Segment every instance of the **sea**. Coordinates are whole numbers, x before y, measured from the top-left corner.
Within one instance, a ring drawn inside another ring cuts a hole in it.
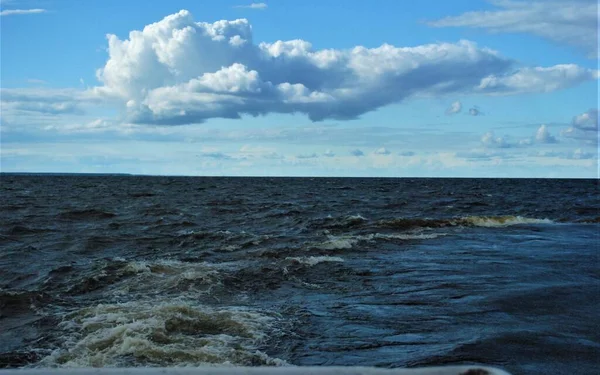
[[[1,174],[0,185],[0,368],[88,367],[257,366],[369,366],[396,368],[459,364],[484,364],[502,368],[514,374],[597,374],[600,367],[600,180],[520,179],[307,178],[164,177],[116,175],[34,175]]]

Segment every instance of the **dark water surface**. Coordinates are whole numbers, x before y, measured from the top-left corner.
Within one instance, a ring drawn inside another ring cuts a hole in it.
[[[502,367],[516,374],[596,374],[600,364],[600,263],[600,201],[598,180],[420,179],[200,178],[184,177],[5,175],[0,175],[0,367],[93,366],[173,366],[211,364],[276,365],[360,365],[394,367],[482,363]]]

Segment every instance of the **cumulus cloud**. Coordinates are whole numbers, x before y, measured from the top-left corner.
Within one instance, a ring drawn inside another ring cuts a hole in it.
[[[472,116],[478,116],[483,115],[483,111],[482,113],[477,107],[473,107],[469,109],[468,114]]]
[[[18,15],[37,14],[44,13],[48,11],[45,9],[35,8],[37,9],[20,9],[4,10],[0,11],[0,16]]]
[[[552,143],[556,143],[557,141],[555,137],[551,135],[546,125],[541,125],[538,129],[535,135],[535,141],[538,143],[545,143],[543,144]]]
[[[559,66],[547,68],[516,68],[513,61],[499,55],[496,51],[479,47],[474,42],[440,43],[405,48],[384,44],[376,48],[356,47],[346,50],[327,49],[314,50],[308,41],[298,40],[254,43],[251,25],[244,19],[211,23],[195,22],[188,11],[183,10],[139,31],[131,31],[128,39],[122,40],[115,35],[108,35],[108,51],[110,56],[104,67],[98,70],[97,76],[103,85],[94,89],[95,94],[120,100],[130,122],[169,125],[198,123],[210,118],[239,118],[245,114],[255,116],[270,113],[304,113],[313,121],[328,119],[344,120],[357,118],[368,111],[418,95],[441,96],[454,93],[506,94],[547,91],[571,86],[586,80],[598,79],[596,71],[573,66],[566,69]]]
[[[564,137],[578,139],[594,143],[598,142],[598,120],[599,114],[598,109],[591,109],[583,113],[574,117],[569,128],[562,131],[561,134]]]
[[[364,152],[359,149],[355,149],[350,152],[351,155],[358,157],[364,156]]]
[[[253,9],[262,10],[267,8],[268,7],[266,3],[253,3],[249,5],[239,5],[234,7],[234,8]]]
[[[323,156],[328,157],[333,157],[335,156],[335,152],[334,154],[331,150],[326,150],[326,151],[323,155]]]
[[[508,148],[512,146],[505,137],[495,135],[494,131],[490,131],[486,133],[481,137],[481,142],[485,147],[494,148]]]
[[[458,113],[460,113],[462,109],[462,105],[460,101],[455,101],[446,109],[445,113],[446,115],[450,115]]]
[[[389,155],[392,153],[384,147],[383,147],[374,151],[374,154],[381,155]]]
[[[591,109],[582,114],[578,115],[573,118],[572,125],[574,127],[585,131],[589,130],[590,131],[598,131],[598,116],[599,114],[598,109]]]
[[[465,13],[461,15],[448,17],[428,23],[432,27],[461,27],[482,28],[494,33],[526,33],[535,35],[557,43],[573,46],[587,53],[590,58],[598,58],[598,6],[596,0],[525,0],[521,1],[509,0],[493,0],[489,1],[498,8],[491,11],[474,11]]]

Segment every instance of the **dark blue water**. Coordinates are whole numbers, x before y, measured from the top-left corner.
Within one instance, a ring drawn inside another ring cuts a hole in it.
[[[192,178],[117,176],[36,176],[3,174],[1,178],[0,237],[0,366],[168,366],[214,364],[273,365],[360,365],[390,367],[409,367],[448,364],[487,364],[502,367],[516,374],[595,374],[600,363],[600,328],[596,320],[600,307],[599,221],[600,200],[597,180],[426,179]]]

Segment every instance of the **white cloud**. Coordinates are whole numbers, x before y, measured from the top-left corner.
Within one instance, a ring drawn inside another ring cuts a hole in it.
[[[125,41],[114,35],[108,35],[109,59],[104,67],[98,70],[97,75],[103,86],[94,89],[95,94],[120,99],[130,121],[138,123],[173,124],[199,123],[211,117],[238,118],[244,114],[256,116],[271,113],[305,113],[314,121],[329,119],[352,119],[383,106],[414,96],[442,96],[453,93],[510,94],[528,92],[544,92],[571,86],[586,80],[598,79],[596,71],[575,66],[514,69],[514,62],[487,48],[480,48],[474,42],[441,43],[402,48],[385,44],[376,48],[355,47],[348,50],[313,50],[311,44],[302,40],[281,41],[254,44],[250,23],[244,19],[211,23],[195,22],[188,11],[183,10],[145,28],[141,31],[132,31]]]
[[[599,114],[598,109],[591,109],[582,114],[575,116],[572,122],[573,126],[578,129],[584,130],[597,131],[598,129],[598,118]]]
[[[590,58],[598,58],[598,6],[596,0],[525,0],[521,1],[509,0],[496,0],[490,2],[499,9],[488,11],[474,11],[465,13],[461,15],[448,17],[428,23],[435,27],[463,27],[482,28],[494,33],[524,33],[536,35],[557,43],[573,46],[586,52]]]
[[[560,136],[577,139],[587,142],[594,143],[598,143],[598,118],[599,114],[598,109],[591,109],[583,113],[574,117],[569,128],[562,131]]]
[[[507,148],[511,147],[511,145],[505,137],[499,136],[497,137],[493,131],[490,131],[486,133],[481,137],[481,142],[485,147],[496,148]]]
[[[461,112],[462,109],[462,105],[460,101],[455,101],[446,109],[445,113],[446,115],[450,115],[455,114]]]
[[[335,156],[335,152],[334,154],[331,150],[326,150],[326,152],[322,154],[324,155],[322,156],[329,157],[333,157]]]
[[[556,143],[557,141],[555,137],[551,135],[546,125],[541,125],[538,129],[535,136],[535,141],[538,143]]]
[[[44,13],[48,11],[46,9],[42,9],[36,8],[38,9],[20,9],[4,10],[0,11],[0,16],[18,15],[37,14]]]
[[[416,96],[443,97],[455,94],[505,95],[554,91],[598,78],[598,71],[573,65],[558,65],[551,67],[518,67],[513,60],[500,56],[497,52],[468,41],[422,45],[414,47],[397,47],[386,44],[376,48],[356,47],[346,50],[327,49],[314,50],[309,42],[298,40],[254,43],[251,24],[246,20],[218,21],[213,23],[195,22],[188,11],[183,10],[137,31],[130,32],[128,39],[122,40],[115,35],[107,35],[109,59],[97,72],[97,77],[103,85],[86,90],[49,90],[2,89],[2,110],[49,113],[83,113],[84,104],[93,101],[103,101],[122,110],[124,123],[175,125],[199,123],[211,118],[239,118],[243,115],[257,116],[272,113],[304,113],[313,121],[329,119],[343,120],[354,119],[369,111]]]
[[[381,155],[388,155],[392,153],[384,147],[383,147],[374,151],[374,154]]]
[[[240,5],[233,7],[236,8],[253,9],[262,10],[266,9],[268,7],[266,3],[253,3],[249,5]]]
[[[566,88],[590,80],[598,79],[599,75],[598,71],[583,68],[573,64],[561,64],[550,67],[531,67],[522,68],[510,74],[502,75],[491,75],[482,79],[476,91],[484,93],[500,95],[505,94],[533,93],[538,92],[550,92]]]

